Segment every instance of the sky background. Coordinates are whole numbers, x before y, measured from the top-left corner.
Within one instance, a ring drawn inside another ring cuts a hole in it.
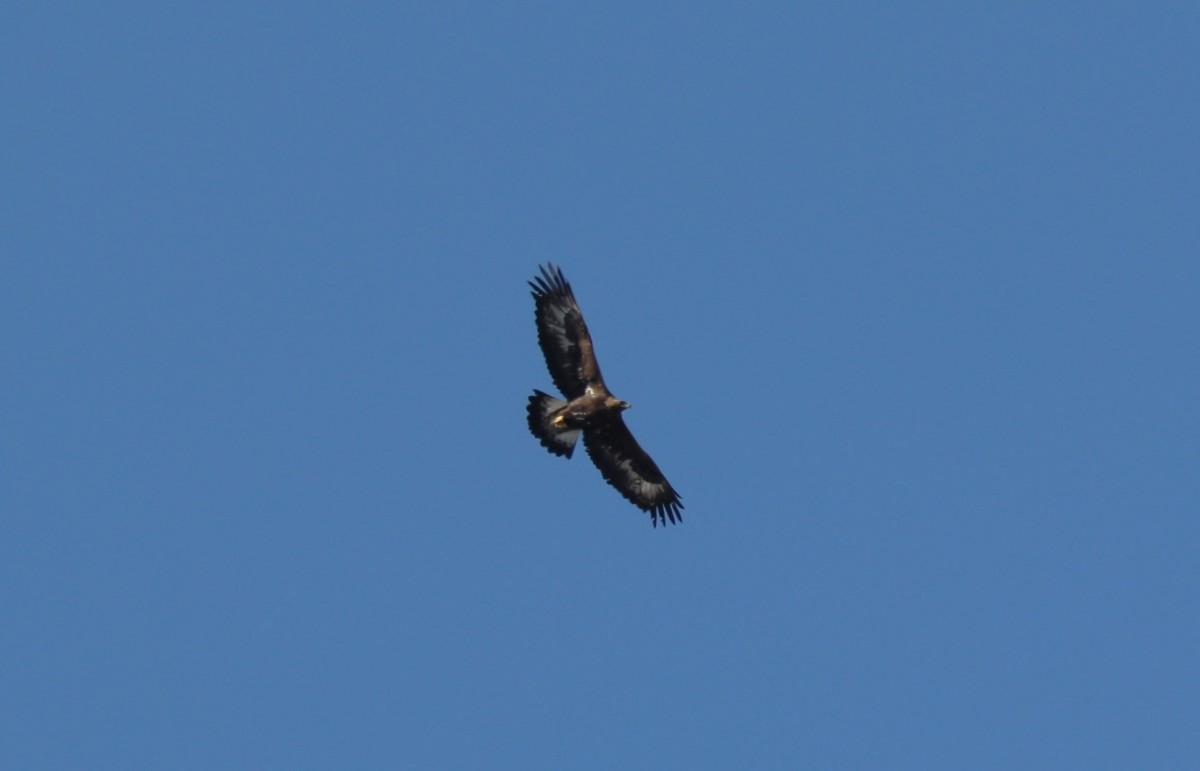
[[[0,767],[15,769],[1200,768],[1200,312],[1200,11],[1194,3],[670,3],[129,4],[12,3],[0,25],[0,384]],[[544,261],[561,263],[584,309],[609,386],[635,405],[626,420],[685,499],[684,523],[659,529],[606,485],[584,454],[566,462],[543,451],[524,426],[527,394],[552,385],[537,345],[527,282]]]

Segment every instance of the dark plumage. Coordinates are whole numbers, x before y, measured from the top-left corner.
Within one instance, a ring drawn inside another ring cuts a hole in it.
[[[674,523],[681,520],[683,506],[679,496],[650,457],[638,444],[623,421],[621,413],[631,405],[609,393],[601,375],[588,330],[571,288],[559,268],[549,265],[541,268],[541,274],[529,283],[533,290],[538,338],[552,378],[566,400],[535,390],[529,400],[527,411],[530,430],[552,454],[570,458],[581,433],[588,454],[607,482],[634,504],[651,515],[654,527],[660,519]]]

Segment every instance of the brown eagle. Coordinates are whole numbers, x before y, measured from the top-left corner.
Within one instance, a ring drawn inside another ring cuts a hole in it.
[[[650,513],[655,528],[660,519],[674,523],[682,519],[680,498],[652,459],[639,445],[623,421],[621,413],[632,405],[610,394],[601,375],[587,327],[569,284],[558,266],[541,266],[541,275],[531,282],[539,344],[544,354],[552,379],[566,400],[535,390],[527,406],[529,429],[552,454],[570,458],[581,433],[588,454],[607,482],[638,507]]]

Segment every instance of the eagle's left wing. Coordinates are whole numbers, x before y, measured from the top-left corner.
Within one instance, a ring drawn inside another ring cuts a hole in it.
[[[585,430],[583,440],[588,454],[605,479],[627,499],[651,515],[653,525],[657,526],[659,518],[674,523],[681,521],[683,505],[678,494],[672,487],[650,456],[639,446],[619,414],[611,414],[608,419]]]
[[[594,354],[590,335],[570,285],[566,280],[560,268],[551,265],[541,267],[542,275],[529,282],[535,302],[535,313],[539,344],[543,351],[552,379],[564,396],[573,400],[583,395],[589,383],[603,383]]]

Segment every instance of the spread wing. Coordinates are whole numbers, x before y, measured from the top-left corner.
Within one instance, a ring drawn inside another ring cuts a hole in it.
[[[536,306],[535,314],[539,343],[543,351],[551,377],[558,388],[569,400],[583,395],[589,384],[603,386],[603,381],[595,358],[589,333],[571,288],[558,267],[548,265],[541,267],[541,275],[530,282]]]
[[[608,419],[585,430],[583,440],[588,454],[607,482],[638,507],[650,513],[655,527],[661,517],[664,523],[681,521],[683,505],[679,496],[647,453],[639,446],[619,414],[611,414]]]

